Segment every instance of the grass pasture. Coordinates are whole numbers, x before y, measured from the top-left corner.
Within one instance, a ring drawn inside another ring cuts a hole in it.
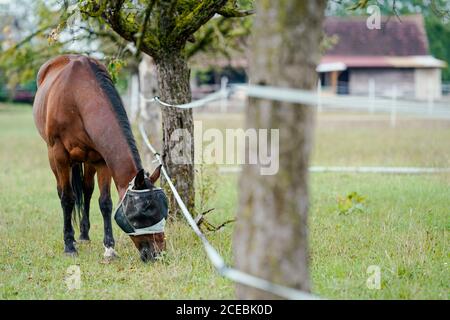
[[[183,220],[169,225],[167,230],[168,250],[161,260],[152,264],[143,264],[130,240],[113,222],[117,250],[121,258],[106,265],[102,258],[103,223],[97,203],[98,191],[94,194],[91,213],[91,244],[78,246],[79,255],[76,259],[63,256],[62,215],[53,176],[48,165],[45,146],[35,130],[30,106],[0,104],[0,299],[217,299],[234,298],[233,284],[217,275],[208,261],[200,243]],[[450,175],[411,175],[341,174],[328,173],[311,175],[310,246],[313,293],[334,299],[448,299],[450,291],[449,252],[450,210]],[[401,118],[396,129],[389,128],[389,117],[328,114],[319,115],[312,165],[381,165],[450,167],[450,122]],[[217,192],[209,206],[216,208],[210,222],[218,223],[235,216],[238,191],[236,187],[238,176],[234,174],[217,175]],[[367,197],[366,210],[345,215],[337,213],[337,198],[354,191]],[[206,235],[228,262],[232,262],[232,239],[233,225],[228,225],[219,232]],[[199,115],[195,119],[204,121],[204,127],[232,128],[243,126],[241,115]],[[79,290],[68,290],[65,281],[67,268],[73,265],[80,266],[82,283]],[[368,277],[367,268],[372,265],[379,266],[381,273],[381,288],[376,290],[367,289],[366,282]]]

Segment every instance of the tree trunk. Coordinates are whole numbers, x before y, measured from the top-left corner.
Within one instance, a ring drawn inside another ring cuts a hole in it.
[[[246,128],[279,129],[279,170],[276,175],[264,176],[260,174],[261,165],[245,165],[240,181],[240,200],[234,240],[235,263],[238,269],[279,284],[307,291],[310,290],[308,267],[307,231],[308,197],[308,163],[312,145],[314,114],[313,108],[303,105],[250,98],[246,114]],[[255,2],[257,11],[254,21],[250,63],[250,82],[257,84],[314,90],[317,78],[315,69],[319,58],[319,46],[321,39],[326,0],[310,1],[287,0],[281,1],[260,0]],[[237,299],[269,299],[277,297],[265,292],[245,286],[237,285]],[[251,148],[248,152],[258,152]]]
[[[181,197],[189,210],[193,210],[195,202],[194,179],[194,143],[193,138],[193,116],[192,109],[185,110],[176,108],[162,106],[163,145],[162,156],[168,172],[174,183]],[[186,59],[181,52],[174,52],[166,51],[156,61],[161,100],[170,104],[181,104],[191,102],[190,77],[190,71],[188,67]],[[169,192],[170,198],[172,218],[176,217],[181,213],[171,192]]]
[[[139,80],[141,97],[140,98],[140,106],[141,110],[140,115],[140,119],[143,123],[151,144],[153,145],[158,152],[162,152],[162,118],[160,106],[155,102],[147,101],[150,99],[158,95],[158,84],[156,67],[154,61],[151,57],[144,55],[139,67],[139,73],[140,77]],[[144,162],[144,166],[152,173],[157,164],[152,165],[154,159],[153,155],[147,147],[144,144],[141,148],[142,152],[142,157]]]

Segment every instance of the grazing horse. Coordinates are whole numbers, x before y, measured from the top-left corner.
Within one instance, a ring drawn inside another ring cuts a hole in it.
[[[118,94],[105,67],[98,61],[89,57],[78,55],[62,55],[49,60],[39,70],[37,77],[38,88],[33,107],[34,120],[39,133],[47,145],[49,163],[56,179],[58,195],[61,203],[63,214],[64,252],[69,255],[77,255],[72,221],[76,218],[75,211],[80,215],[80,242],[89,241],[89,214],[90,202],[94,187],[95,173],[100,191],[99,206],[103,217],[105,257],[112,258],[116,256],[111,220],[112,204],[110,189],[112,177],[121,200],[126,194],[131,181],[135,190],[155,190],[154,184],[160,175],[160,167],[150,176],[143,170],[141,161],[125,110]],[[154,258],[160,250],[164,250],[164,232],[139,235],[130,235],[144,262]]]

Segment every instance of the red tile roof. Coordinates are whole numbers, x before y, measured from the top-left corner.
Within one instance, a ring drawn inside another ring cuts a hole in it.
[[[388,17],[382,17],[381,30],[371,30],[367,28],[366,23],[367,17],[353,17],[347,18],[327,17],[324,26],[326,34],[330,36],[334,35],[338,35],[338,43],[325,54],[328,56],[365,56],[374,63],[379,63],[375,56],[425,56],[429,55],[428,41],[424,25],[423,18],[420,14],[410,16],[401,16],[400,20],[396,17],[391,17],[388,21]]]

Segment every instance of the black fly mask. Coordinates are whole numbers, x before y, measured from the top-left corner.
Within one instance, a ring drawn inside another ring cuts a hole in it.
[[[116,210],[114,218],[117,223],[122,230],[129,235],[138,236],[136,235],[152,234],[164,232],[164,227],[168,212],[168,200],[163,190],[159,188],[148,189],[144,190],[133,190],[134,182],[133,180]]]

